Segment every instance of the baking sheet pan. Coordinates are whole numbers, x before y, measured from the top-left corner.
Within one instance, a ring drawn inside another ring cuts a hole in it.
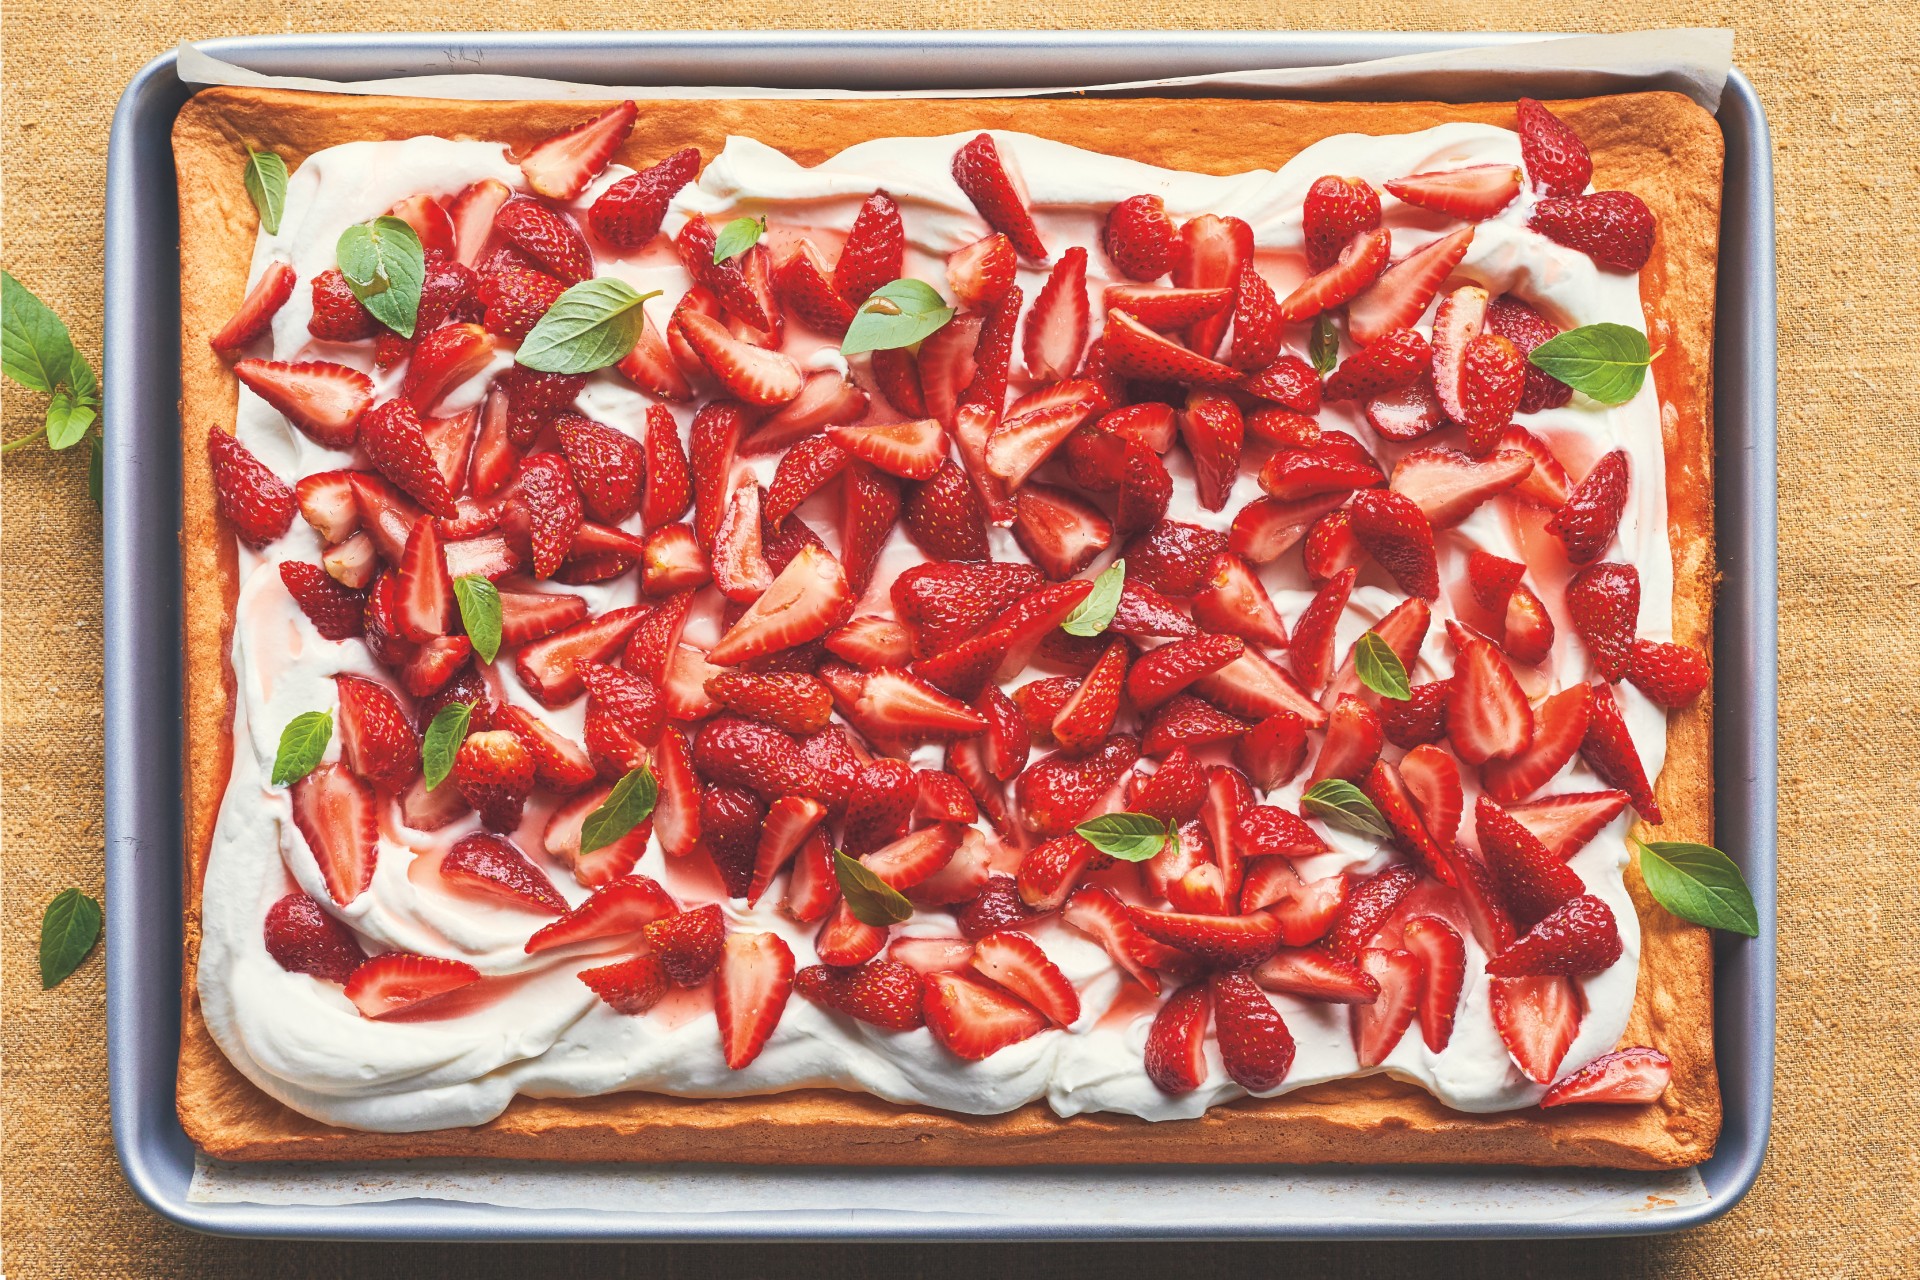
[[[1716,1039],[1726,1111],[1720,1148],[1695,1176],[1472,1169],[1351,1168],[1027,1170],[808,1170],[801,1195],[790,1171],[708,1167],[617,1171],[655,1189],[623,1211],[570,1208],[564,1180],[594,1171],[475,1166],[333,1171],[349,1192],[324,1205],[297,1191],[299,1168],[200,1167],[174,1113],[181,908],[180,647],[151,641],[179,631],[178,234],[169,131],[189,93],[171,51],[141,70],[120,101],[110,147],[107,216],[105,555],[109,1071],[115,1144],[131,1186],[156,1212],[193,1229],[230,1235],[380,1239],[946,1239],[1407,1238],[1633,1234],[1681,1229],[1726,1213],[1754,1181],[1764,1156],[1772,1099],[1775,960],[1775,302],[1770,150],[1764,114],[1750,84],[1735,70],[1718,105],[1727,148],[1716,366],[1718,540],[1724,580],[1717,617],[1715,671],[1742,695],[1717,700],[1717,832],[1752,884],[1762,926],[1757,940],[1716,939]],[[264,73],[352,80],[469,70],[597,82],[915,89],[1110,82],[1255,68],[1305,67],[1542,39],[1541,35],[1197,32],[684,32],[247,37],[205,43],[214,57]],[[1091,1179],[1115,1202],[1097,1214],[1074,1212],[1076,1180]],[[1569,91],[1547,78],[1504,84],[1501,96]]]

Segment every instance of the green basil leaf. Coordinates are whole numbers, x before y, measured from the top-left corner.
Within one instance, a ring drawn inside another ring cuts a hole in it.
[[[730,221],[716,236],[713,261],[716,266],[744,253],[758,241],[767,228],[764,218],[741,217]]]
[[[270,235],[278,233],[283,215],[289,173],[284,160],[275,152],[250,151],[243,176],[245,190],[258,212],[261,226]]]
[[[502,636],[502,604],[498,588],[485,576],[473,574],[454,579],[452,585],[465,630],[475,652],[483,662],[491,663],[498,653]]]
[[[430,723],[422,739],[422,760],[424,777],[429,791],[438,787],[450,774],[459,748],[466,736],[472,710],[472,703],[452,702],[441,708]]]
[[[1361,636],[1355,647],[1356,672],[1363,685],[1380,696],[1396,700],[1410,700],[1411,690],[1408,673],[1396,652],[1378,633],[1369,630]]]
[[[1309,357],[1316,371],[1324,377],[1337,367],[1340,338],[1332,317],[1323,311],[1314,321],[1309,343]]]
[[[605,800],[586,817],[581,828],[580,854],[584,855],[606,846],[623,837],[654,812],[658,797],[658,784],[650,769],[644,764],[627,772],[614,786]]]
[[[880,286],[858,309],[841,345],[842,354],[851,355],[878,350],[903,348],[923,340],[949,322],[955,313],[931,286],[917,279],[905,278]]]
[[[310,773],[320,762],[330,741],[333,727],[333,717],[329,711],[308,711],[295,716],[283,729],[269,781],[274,785],[289,785]]]
[[[97,511],[103,507],[103,442],[97,434],[92,438],[88,469],[88,490],[90,498]]]
[[[835,874],[844,899],[851,914],[862,923],[876,927],[884,927],[904,922],[913,915],[913,907],[905,897],[882,880],[877,874],[843,851],[835,850],[834,855]]]
[[[90,381],[92,371],[77,354],[67,327],[51,309],[7,272],[0,269],[0,372],[28,390],[51,393],[64,384],[78,392],[84,389],[74,386],[74,366],[85,367]]]
[[[1102,814],[1075,827],[1076,832],[1102,853],[1124,861],[1142,862],[1158,854],[1175,834],[1173,826],[1149,815],[1130,812]]]
[[[45,909],[41,929],[38,957],[43,989],[51,989],[72,973],[84,960],[96,943],[102,930],[103,916],[100,905],[92,898],[75,889],[67,889],[54,897]]]
[[[1377,807],[1358,787],[1343,779],[1325,779],[1311,787],[1302,798],[1302,808],[1324,821],[1383,842],[1392,838],[1392,830]]]
[[[1711,846],[1684,842],[1636,842],[1639,847],[1641,874],[1651,895],[1670,913],[1695,923],[1751,937],[1759,933],[1758,913],[1750,891],[1737,865],[1725,853]]]
[[[659,295],[658,289],[643,295],[618,278],[601,277],[576,284],[565,290],[522,342],[515,357],[519,364],[539,371],[568,374],[586,373],[614,365],[632,350],[642,331],[644,301]]]
[[[1079,604],[1061,624],[1061,630],[1069,634],[1082,637],[1092,637],[1105,631],[1111,624],[1123,591],[1126,571],[1124,558],[1116,561],[1095,578],[1092,592]]]
[[[48,448],[57,451],[66,449],[84,439],[97,416],[95,408],[75,400],[73,392],[63,387],[54,393],[48,404],[45,417]]]
[[[415,230],[401,218],[385,214],[371,222],[352,225],[341,234],[336,247],[338,265],[351,291],[382,323],[403,337],[413,337],[425,273],[424,252]]]
[[[1533,349],[1528,357],[1530,364],[1603,404],[1622,404],[1636,396],[1642,385],[1652,356],[1646,334],[1629,326],[1612,323],[1599,323],[1564,332]]]

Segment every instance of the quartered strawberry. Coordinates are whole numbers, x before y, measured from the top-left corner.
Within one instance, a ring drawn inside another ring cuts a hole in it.
[[[719,904],[709,904],[655,920],[645,926],[644,938],[675,985],[690,987],[705,981],[713,972],[721,957],[725,936],[725,919]]]
[[[310,283],[311,311],[308,328],[310,334],[321,341],[350,342],[371,338],[383,332],[383,327],[352,291],[340,270],[335,267],[326,269],[314,277]]]
[[[1113,527],[1098,509],[1064,489],[1029,483],[1017,494],[1013,530],[1020,547],[1051,579],[1062,580],[1082,571],[1112,542]]]
[[[366,957],[352,929],[325,911],[318,902],[305,893],[296,891],[277,900],[269,909],[264,922],[264,942],[269,954],[285,971],[306,974],[328,982],[346,983]]]
[[[894,612],[913,636],[916,654],[923,657],[948,649],[987,628],[1004,611],[1042,585],[1042,575],[1029,565],[992,561],[984,565],[924,564],[910,567],[895,580],[890,593]]]
[[[1357,575],[1357,569],[1350,567],[1340,571],[1323,584],[1296,623],[1289,651],[1289,663],[1305,690],[1316,692],[1326,684],[1332,669],[1336,627],[1345,608]]]
[[[1351,1032],[1359,1065],[1364,1069],[1375,1068],[1387,1059],[1404,1035],[1420,1005],[1424,987],[1424,966],[1421,958],[1406,950],[1365,948],[1354,957],[1364,973],[1378,984],[1381,996],[1370,1004],[1351,1006]]]
[[[1461,367],[1460,386],[1468,452],[1478,454],[1488,450],[1511,423],[1525,390],[1528,362],[1511,341],[1497,334],[1482,331],[1467,344]]]
[[[1006,305],[1004,299],[994,310],[960,313],[922,342],[914,364],[924,412],[951,426],[955,424],[955,412],[976,373],[975,353],[988,316]]]
[[[1574,1104],[1642,1105],[1657,1101],[1671,1081],[1672,1070],[1671,1059],[1657,1050],[1642,1046],[1633,1046],[1602,1055],[1579,1070],[1554,1083],[1538,1103],[1543,1108]]]
[[[1403,202],[1471,222],[1478,222],[1494,216],[1511,204],[1520,192],[1520,170],[1512,165],[1489,164],[1420,174],[1386,182],[1385,189]]]
[[[1245,734],[1250,727],[1247,723],[1194,696],[1179,694],[1170,699],[1155,713],[1142,740],[1142,750],[1149,755],[1163,755],[1181,745],[1196,746],[1208,743],[1232,741]]]
[[[1069,1027],[1080,1018],[1080,999],[1072,984],[1031,937],[1016,931],[999,931],[983,937],[975,944],[971,965],[977,971],[1039,1011],[1057,1026]]]
[[[712,542],[712,570],[715,584],[729,600],[744,603],[758,598],[772,581],[773,572],[763,553],[760,487],[750,477],[735,487],[726,504]]]
[[[470,734],[457,750],[451,779],[464,799],[480,813],[483,823],[491,830],[507,832],[518,827],[524,804],[534,785],[534,768],[532,758],[516,734],[502,729]]]
[[[1501,295],[1490,303],[1485,320],[1486,330],[1509,339],[1523,358],[1529,356],[1534,349],[1559,334],[1561,329],[1526,302],[1511,295]],[[1526,366],[1525,387],[1516,410],[1521,413],[1535,413],[1547,408],[1561,407],[1571,400],[1572,388],[1529,362]]]
[[[1439,596],[1439,587],[1433,528],[1418,506],[1406,497],[1391,490],[1367,489],[1355,495],[1349,507],[1354,536],[1372,557],[1386,569],[1400,587],[1412,595],[1431,601]]]
[[[1029,1005],[998,988],[956,972],[938,972],[925,976],[924,1008],[926,1023],[937,1041],[957,1057],[971,1061],[984,1059],[999,1051],[1047,1029],[1047,1018]]]
[[[675,323],[686,340],[728,394],[752,405],[769,406],[784,404],[798,396],[804,385],[804,374],[789,357],[734,337],[720,320],[693,310],[681,314]]]
[[[1245,856],[1235,835],[1241,817],[1255,805],[1250,780],[1237,769],[1226,765],[1211,765],[1204,772],[1205,787],[1201,798],[1198,816],[1229,888],[1238,886],[1245,876]],[[1169,762],[1186,753],[1177,751],[1167,758]]]
[[[545,706],[560,707],[578,697],[585,687],[575,665],[580,660],[604,661],[626,644],[643,617],[651,612],[645,605],[608,611],[526,645],[516,657],[516,673],[521,683]]]
[[[1244,438],[1244,424],[1238,404],[1221,392],[1196,389],[1189,393],[1184,410],[1179,416],[1181,436],[1192,458],[1199,501],[1203,508],[1213,511],[1223,510],[1239,468]]]
[[[1122,200],[1110,209],[1103,227],[1103,245],[1109,258],[1124,276],[1134,280],[1151,281],[1167,273],[1181,257],[1181,246],[1173,221],[1167,214],[1160,196],[1142,194]]]
[[[671,198],[697,175],[701,157],[697,148],[684,148],[649,167],[615,182],[595,200],[588,212],[588,224],[601,239],[615,248],[629,250],[640,248],[658,234]]]
[[[1302,549],[1309,580],[1317,586],[1322,585],[1346,568],[1359,567],[1365,563],[1365,553],[1352,532],[1351,516],[1345,510],[1334,510],[1320,517],[1308,530]]]
[[[730,1069],[741,1070],[759,1056],[780,1020],[795,985],[795,961],[790,947],[774,933],[733,933],[726,938],[716,976],[714,996],[723,1054]]]
[[[1160,1007],[1149,1030],[1145,1046],[1145,1069],[1149,1078],[1161,1092],[1176,1096],[1192,1092],[1205,1083],[1209,1071],[1204,1048],[1211,1011],[1210,989],[1208,982],[1200,981],[1189,984],[1177,992]]]
[[[494,381],[493,390],[504,393],[509,439],[515,448],[524,449],[531,446],[542,429],[559,413],[572,408],[585,383],[584,375],[538,371],[516,363],[500,373]]]
[[[632,101],[622,101],[597,116],[546,139],[515,157],[533,191],[550,199],[566,202],[576,198],[603,169],[632,130],[639,111]]]
[[[639,443],[624,433],[572,411],[562,411],[553,421],[587,514],[603,523],[617,523],[633,513],[638,506],[644,470],[644,457]]]
[[[334,677],[339,698],[342,757],[349,768],[382,790],[396,791],[405,787],[419,770],[419,737],[394,693],[386,686],[359,676],[344,674]]]
[[[809,547],[800,551],[728,631],[707,657],[716,665],[733,666],[816,639],[843,623],[853,607],[846,578],[838,562],[826,551]]]
[[[1509,816],[1533,833],[1557,858],[1568,859],[1583,848],[1625,809],[1629,801],[1625,792],[1610,790],[1597,792],[1554,795],[1508,806]]]
[[[1511,758],[1526,752],[1533,742],[1533,719],[1526,700],[1505,657],[1486,639],[1449,620],[1447,633],[1456,650],[1455,671],[1447,701],[1448,733],[1455,750],[1461,759],[1476,766],[1497,758]]]
[[[1309,1000],[1337,1004],[1370,1004],[1379,998],[1380,986],[1356,961],[1333,953],[1321,946],[1282,948],[1251,971],[1252,980],[1265,990]]]
[[[416,643],[424,643],[450,633],[456,614],[453,587],[441,541],[433,521],[422,520],[413,528],[394,574],[396,612],[395,619],[402,636]]]
[[[1638,621],[1640,586],[1638,571],[1632,564],[1602,562],[1585,565],[1569,581],[1566,593],[1566,606],[1575,631],[1592,658],[1597,672],[1608,682],[1618,681],[1628,674]]]
[[[564,914],[568,906],[544,873],[537,868],[509,840],[481,831],[459,839],[440,861],[441,878],[460,889],[505,900],[520,908],[552,915]]]
[[[858,307],[878,288],[902,276],[905,239],[899,206],[887,192],[876,191],[864,201],[849,231],[832,279],[837,292],[851,306]]]
[[[1645,266],[1651,255],[1655,228],[1652,213],[1641,198],[1627,191],[1602,191],[1579,195],[1545,197],[1536,203],[1528,219],[1528,226],[1553,241],[1586,254],[1601,266],[1636,272]]]
[[[1434,529],[1456,526],[1487,500],[1512,489],[1530,474],[1534,465],[1529,455],[1517,450],[1502,450],[1477,458],[1443,448],[1422,448],[1404,456],[1395,465],[1390,482],[1392,490],[1411,499]]]
[[[537,200],[518,198],[508,201],[495,216],[495,227],[508,241],[534,261],[543,270],[569,285],[591,278],[594,268],[592,253],[579,229],[563,215]]]
[[[1129,639],[1141,640],[1151,638],[1180,638],[1198,634],[1200,629],[1189,615],[1179,604],[1140,582],[1128,580],[1123,582],[1110,630]]]
[[[1342,250],[1333,264],[1302,282],[1277,305],[1282,323],[1299,323],[1352,300],[1380,278],[1387,265],[1390,249],[1390,234],[1384,227],[1358,233]],[[1403,321],[1391,327],[1403,327],[1407,322]]]
[[[1566,901],[1538,921],[1527,933],[1486,963],[1489,976],[1515,977],[1556,974],[1577,977],[1597,973],[1617,962],[1622,953],[1622,943],[1614,913],[1602,899],[1583,893]]]
[[[580,980],[611,1008],[624,1015],[636,1016],[649,1012],[666,994],[671,984],[659,956],[650,953],[630,957],[612,964],[585,969],[576,974]]]
[[[1009,408],[1000,424],[989,433],[985,455],[988,470],[1010,491],[1017,488],[1042,463],[1067,441],[1095,409],[1098,393],[1091,383],[1071,379],[1025,397]],[[1110,437],[1119,451],[1125,446],[1115,438]]]
[[[1385,818],[1393,833],[1393,843],[1401,850],[1414,856],[1423,867],[1443,883],[1451,883],[1453,876],[1451,851],[1441,846],[1427,828],[1411,791],[1397,768],[1385,759],[1374,761],[1360,786],[1366,795]]]
[[[972,353],[974,374],[958,395],[957,406],[977,405],[997,412],[1004,406],[1008,386],[1015,335],[1024,296],[1022,290],[1015,285],[1000,302],[984,314],[978,339]]]
[[[794,989],[799,995],[815,1003],[886,1030],[909,1031],[925,1025],[922,1005],[924,986],[920,971],[893,958],[847,968],[825,965],[808,966],[795,974]]]
[[[1277,300],[1271,287],[1250,261],[1239,273],[1235,287],[1230,339],[1225,362],[1251,374],[1270,367],[1278,354],[1281,332],[1281,322]]]
[[[1436,1053],[1443,1051],[1450,1041],[1458,1010],[1465,976],[1465,950],[1462,938],[1453,926],[1437,916],[1419,914],[1408,920],[1403,930],[1405,949],[1421,962],[1423,969],[1417,1001],[1417,1008],[1423,1039],[1430,1050]]]
[[[1137,758],[1140,750],[1133,738],[1117,734],[1092,753],[1073,758],[1057,754],[1037,762],[1021,775],[1015,787],[1016,807],[1027,830],[1046,836],[1064,834],[1083,818],[1094,803],[1107,793]]]
[[[1468,349],[1481,334],[1489,301],[1489,292],[1476,286],[1461,286],[1442,299],[1435,313],[1430,344],[1432,359],[1431,369],[1434,388],[1447,417],[1453,422],[1468,423],[1472,414],[1465,402],[1464,371]]]
[[[1309,857],[1327,850],[1326,843],[1299,814],[1273,805],[1251,805],[1242,811],[1232,829],[1232,844],[1249,858],[1285,857],[1291,860]]]
[[[1327,936],[1329,947],[1337,954],[1358,959],[1377,932],[1391,917],[1418,882],[1417,872],[1405,865],[1394,865],[1361,882],[1349,892]]]
[[[666,400],[683,401],[693,397],[693,387],[681,367],[667,338],[642,306],[639,313],[641,330],[633,348],[615,366],[618,372],[640,389]]]
[[[1309,787],[1328,778],[1338,778],[1357,783],[1363,779],[1379,755],[1383,740],[1380,718],[1371,705],[1357,696],[1341,695],[1328,715],[1325,738],[1308,780]]]
[[[1632,647],[1626,678],[1656,703],[1666,708],[1684,708],[1696,700],[1711,682],[1711,670],[1704,655],[1692,647],[1670,643],[1636,640]]]
[[[1125,311],[1156,332],[1173,333],[1227,312],[1234,305],[1235,290],[1226,286],[1207,288],[1181,288],[1141,285],[1108,285],[1101,298],[1106,309]]]
[[[284,585],[301,610],[323,638],[339,641],[362,635],[366,593],[340,584],[325,569],[300,561],[281,561],[279,572]]]
[[[765,674],[730,670],[707,681],[707,692],[719,704],[743,715],[762,720],[792,734],[805,734],[823,727],[831,716],[832,702],[828,689],[814,676],[798,672]]]
[[[369,886],[377,858],[378,832],[375,795],[369,785],[341,764],[323,763],[293,784],[290,795],[293,820],[314,857],[332,899],[343,906],[355,900]]]
[[[359,443],[378,471],[433,515],[450,520],[459,514],[451,489],[429,443],[424,423],[410,402],[400,397],[371,408],[359,421]]]
[[[956,921],[963,935],[976,940],[998,930],[1019,927],[1033,918],[1037,913],[1025,904],[1020,895],[1014,877],[994,874],[979,894],[956,914]]]
[[[1388,740],[1396,745],[1409,748],[1440,741],[1447,733],[1447,706],[1449,682],[1441,681],[1412,686],[1410,697],[1406,700],[1382,699],[1379,708],[1383,732]]]
[[[521,463],[519,482],[520,502],[526,513],[533,554],[533,566],[536,577],[551,578],[557,573],[581,530],[584,513],[582,500],[565,456],[544,451],[530,456]]]
[[[1389,331],[1346,359],[1326,380],[1324,395],[1329,400],[1368,400],[1407,387],[1419,379],[1431,365],[1431,353],[1426,339],[1414,329],[1398,328]]]
[[[282,260],[271,261],[248,291],[236,312],[210,341],[213,350],[223,358],[232,359],[253,342],[268,332],[273,317],[291,296],[298,279],[291,266]]]
[[[915,421],[856,426],[852,425],[832,426],[827,429],[826,438],[850,455],[859,458],[892,475],[915,481],[926,481],[938,470],[946,457],[948,446],[946,434],[937,420],[929,418]]]
[[[1164,822],[1183,823],[1197,817],[1207,796],[1207,773],[1197,758],[1183,748],[1175,748],[1160,762],[1160,767],[1147,777],[1138,794],[1131,802],[1137,811],[1159,818]]]
[[[373,401],[373,383],[366,375],[349,367],[326,361],[288,363],[251,359],[237,361],[233,370],[240,381],[320,445],[335,449],[351,449],[357,438],[359,420]]]
[[[1299,714],[1309,729],[1318,728],[1325,723],[1325,711],[1281,670],[1255,650],[1249,649],[1222,669],[1197,681],[1193,687],[1195,692],[1235,715],[1260,719],[1286,709]]]
[[[864,461],[853,460],[843,474],[840,531],[841,553],[849,588],[856,596],[865,592],[901,509],[899,485],[895,479]]]
[[[750,890],[760,830],[767,811],[751,792],[731,786],[707,786],[700,795],[698,805],[699,847],[707,852],[730,897],[745,898]]]
[[[1485,761],[1481,775],[1486,793],[1504,804],[1523,800],[1554,777],[1573,759],[1587,733],[1593,706],[1593,692],[1585,685],[1576,685],[1546,698],[1536,710],[1533,737],[1528,749],[1512,757]]]
[[[361,964],[347,980],[343,991],[364,1017],[375,1019],[418,1010],[433,1000],[480,982],[480,972],[465,962],[392,950],[372,957]]]
[[[1037,263],[1046,261],[1047,252],[1026,202],[1025,194],[1015,169],[1001,156],[990,134],[981,133],[962,147],[955,155],[952,166],[953,178],[990,227],[1006,235],[1021,256]]]
[[[1363,409],[1368,423],[1379,435],[1391,440],[1408,441],[1420,438],[1439,428],[1444,421],[1444,413],[1430,376],[1424,375],[1404,388],[1367,400]]]
[[[1413,327],[1424,315],[1433,298],[1464,257],[1473,240],[1474,230],[1470,224],[1432,242],[1382,272],[1372,286],[1355,298],[1348,309],[1348,333],[1354,342],[1366,348],[1394,330]]]
[[[808,327],[833,337],[842,337],[852,322],[856,309],[834,288],[833,273],[818,249],[810,241],[802,240],[794,252],[775,268],[773,278],[780,301]]]
[[[973,483],[956,463],[944,459],[929,479],[917,486],[903,508],[904,527],[917,546],[927,555],[938,560],[985,560],[991,555],[986,530],[986,513]]]
[[[257,549],[277,540],[290,529],[297,507],[294,491],[233,436],[216,427],[208,430],[207,447],[217,509],[233,525],[240,540]]]
[[[1309,189],[1303,205],[1302,223],[1309,266],[1317,272],[1333,265],[1342,250],[1356,235],[1379,227],[1381,219],[1381,207],[1378,193],[1364,179],[1328,175],[1317,179]]]
[[[1195,682],[1237,660],[1246,650],[1245,642],[1237,636],[1201,634],[1159,646],[1137,660],[1128,674],[1126,687],[1129,699],[1142,710],[1158,705]]]
[[[1532,188],[1544,196],[1576,196],[1584,192],[1591,179],[1592,163],[1588,149],[1576,134],[1538,100],[1522,97],[1517,104],[1517,128],[1520,138],[1522,158]]]
[[[1323,395],[1320,376],[1313,366],[1293,353],[1282,353],[1264,368],[1248,375],[1241,389],[1248,393],[1273,402],[1299,415],[1310,416],[1319,413]],[[1270,429],[1255,428],[1250,417],[1249,427],[1265,437],[1283,443],[1291,442],[1306,445],[1314,442],[1310,436],[1301,439],[1302,429],[1295,423],[1284,436]]]
[[[1508,910],[1519,927],[1528,929],[1562,905],[1585,891],[1581,879],[1501,806],[1484,796],[1475,803],[1475,830]]]
[[[589,609],[584,598],[576,595],[524,591],[502,590],[501,595],[502,647],[514,648],[551,635],[586,618]]]
[[[852,967],[864,964],[876,957],[886,945],[889,933],[886,927],[866,924],[855,917],[843,899],[837,903],[826,917],[814,941],[815,955],[825,964],[837,967]]]
[[[688,460],[681,442],[678,424],[664,405],[649,406],[644,436],[645,464],[645,483],[640,509],[644,526],[650,529],[681,519],[692,503],[693,489]]]
[[[1581,756],[1609,786],[1626,793],[1644,820],[1653,825],[1661,824],[1661,811],[1612,689],[1604,684],[1595,684],[1594,702],[1586,736],[1580,747]]]
[[[1310,945],[1325,937],[1345,905],[1351,877],[1333,874],[1306,884],[1284,859],[1263,859],[1251,865],[1242,890],[1242,911],[1257,910],[1278,920],[1282,945],[1293,947]]]
[[[454,246],[449,258],[468,268],[473,268],[492,239],[493,217],[513,194],[503,182],[489,178],[469,184],[444,205],[452,231]]]

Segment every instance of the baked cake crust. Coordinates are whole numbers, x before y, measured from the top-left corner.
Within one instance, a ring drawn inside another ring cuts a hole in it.
[[[517,1098],[497,1119],[478,1127],[396,1135],[342,1129],[307,1118],[262,1093],[230,1064],[201,1019],[196,980],[203,878],[230,766],[233,675],[229,662],[237,556],[231,532],[219,526],[203,441],[209,428],[233,429],[238,383],[207,344],[243,298],[258,220],[237,176],[247,148],[277,150],[293,166],[318,150],[351,141],[432,135],[531,144],[599,109],[586,102],[460,102],[213,87],[190,99],[175,122],[183,271],[182,362],[186,884],[178,1111],[186,1133],[210,1155],[227,1160],[345,1160],[461,1156],[601,1161],[875,1164],[1257,1163],[1326,1162],[1563,1165],[1652,1169],[1696,1164],[1711,1155],[1722,1115],[1713,1056],[1710,934],[1654,905],[1634,863],[1625,878],[1641,918],[1642,954],[1635,1002],[1622,1043],[1653,1045],[1672,1059],[1672,1082],[1658,1103],[1642,1107],[1577,1106],[1476,1115],[1452,1111],[1420,1088],[1381,1076],[1327,1082],[1268,1100],[1238,1099],[1196,1119],[1153,1122],[1108,1113],[1059,1118],[1041,1101],[1000,1116],[969,1116],[826,1089],[727,1099],[686,1099],[636,1092],[572,1099]],[[955,101],[642,101],[638,123],[615,159],[636,168],[690,145],[711,159],[731,133],[755,138],[810,166],[862,140],[996,128],[1024,132],[1173,169],[1218,174],[1276,167],[1311,143],[1337,133],[1395,134],[1460,120],[1514,127],[1512,104],[1306,103],[1285,101],[1016,99]],[[1714,119],[1680,94],[1638,93],[1549,104],[1591,148],[1596,187],[1634,190],[1653,210],[1658,234],[1640,279],[1663,427],[1673,571],[1673,640],[1710,652],[1714,596],[1712,346],[1723,144]],[[1655,789],[1666,819],[1658,838],[1712,842],[1712,690],[1688,709],[1670,713],[1667,759]]]

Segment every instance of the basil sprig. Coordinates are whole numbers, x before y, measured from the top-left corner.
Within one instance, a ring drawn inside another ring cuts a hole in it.
[[[422,739],[422,758],[423,772],[428,789],[435,789],[450,775],[459,749],[467,735],[473,704],[455,701],[441,708],[432,719]]]
[[[712,263],[718,265],[744,253],[759,241],[766,229],[765,218],[740,217],[731,221],[723,227],[716,237]]]
[[[7,442],[0,452],[9,451],[44,433],[49,449],[62,451],[85,439],[97,418],[101,403],[99,382],[89,362],[75,347],[66,324],[48,306],[6,271],[0,271],[0,372],[20,386],[49,396],[42,428]]]

